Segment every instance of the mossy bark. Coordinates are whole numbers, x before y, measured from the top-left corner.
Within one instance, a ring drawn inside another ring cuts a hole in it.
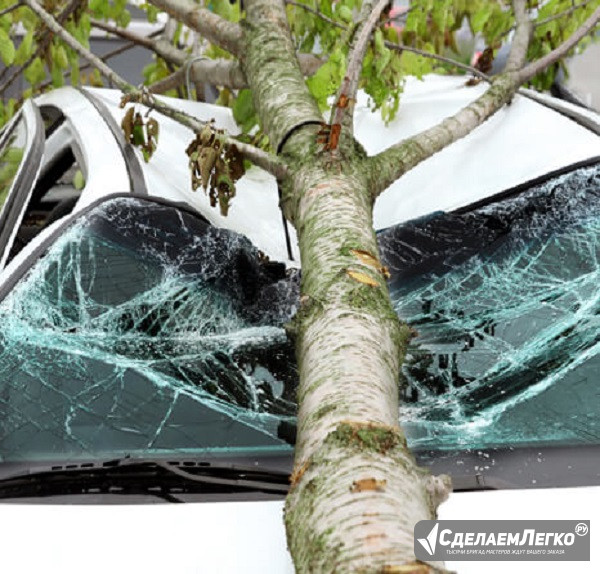
[[[321,117],[300,73],[288,32],[283,1],[275,0],[248,0],[244,55],[242,63],[262,125],[288,166],[285,178],[280,179],[285,213],[297,228],[302,266],[301,307],[294,322],[298,364],[300,373],[298,427],[295,466],[285,514],[289,548],[298,572],[381,572],[414,562],[413,527],[418,520],[435,518],[435,508],[448,491],[448,483],[434,480],[416,466],[398,423],[398,379],[409,330],[398,321],[391,304],[384,269],[379,262],[372,220],[373,193],[369,186],[365,152],[349,137],[344,148],[324,153],[315,139]]]
[[[328,165],[318,156],[294,172],[288,196],[296,199],[294,218],[299,238],[303,270],[302,287],[302,306],[297,318],[297,354],[300,376],[297,448],[292,488],[286,504],[288,542],[298,572],[381,572],[413,562],[413,527],[418,520],[434,518],[439,498],[428,474],[416,467],[398,423],[398,375],[409,330],[400,324],[391,304],[383,269],[378,262],[376,238],[372,226],[372,198],[358,157]]]

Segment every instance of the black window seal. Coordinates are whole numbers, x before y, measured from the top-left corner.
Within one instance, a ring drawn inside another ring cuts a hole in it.
[[[41,163],[45,143],[43,121],[38,107],[30,99],[29,103],[33,113],[35,124],[33,133],[27,133],[27,142],[31,137],[31,144],[28,155],[22,159],[23,163],[13,183],[11,191],[8,196],[0,217],[0,262],[11,247],[11,237],[13,241],[16,233],[16,227],[19,223],[19,218],[23,212],[23,208],[32,191]],[[21,112],[23,119],[26,116]]]
[[[126,142],[122,131],[112,116],[107,106],[98,98],[92,93],[82,88],[77,88],[78,92],[85,97],[96,110],[102,118],[111,132],[120,149],[122,155],[125,161],[131,192],[138,195],[148,195],[148,192],[141,164],[134,150],[132,145]]]
[[[578,169],[592,166],[600,163],[600,156],[595,156],[584,160],[573,163],[524,182],[462,207],[450,211],[445,213],[458,214],[456,215],[464,214],[500,201],[515,197],[535,186],[541,185],[553,179],[569,173]]]
[[[89,213],[103,203],[116,199],[129,198],[137,199],[180,210],[200,219],[209,225],[213,225],[203,215],[186,203],[168,200],[158,197],[128,192],[121,192],[107,195],[89,204],[82,209],[71,214],[38,245],[34,248],[18,266],[0,286],[0,305],[12,290],[47,252],[48,250],[73,222]]]

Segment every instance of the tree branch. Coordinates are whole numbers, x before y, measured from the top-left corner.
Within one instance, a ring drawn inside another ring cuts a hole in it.
[[[587,6],[593,0],[585,0],[579,4],[575,4],[568,9],[562,12],[555,14],[544,19],[539,21],[534,22],[534,27],[537,28],[558,19],[568,16],[574,12],[578,10]]]
[[[137,44],[150,50],[154,50],[156,40],[146,36],[141,36],[130,31],[102,21],[92,18],[90,22],[92,26],[113,35]]]
[[[22,6],[22,2],[20,1],[0,11],[0,17],[13,11],[17,9]]]
[[[244,24],[244,55],[240,58],[245,76],[252,91],[254,106],[259,118],[262,129],[268,136],[273,147],[279,151],[282,144],[299,125],[322,122],[322,116],[314,99],[308,90],[299,63],[289,29],[285,7],[283,0],[245,0],[246,16]]]
[[[240,56],[242,41],[242,31],[239,25],[222,18],[207,9],[203,8],[191,0],[148,0],[151,4],[178,20],[197,32],[209,41],[235,55]]]
[[[522,82],[520,72],[513,68],[525,60],[530,39],[530,24],[524,9],[524,0],[514,0],[517,21],[516,40],[512,44],[508,59],[513,69],[495,77],[484,94],[452,116],[445,119],[439,124],[394,145],[373,157],[365,159],[368,174],[370,174],[370,186],[374,199],[405,173],[444,148],[464,137],[494,114],[512,99]]]
[[[64,28],[35,0],[23,0],[26,5],[39,17],[48,29],[63,40],[67,45],[73,49],[83,58],[100,71],[100,73],[124,91],[130,91],[134,88],[90,51],[86,49]]]
[[[530,41],[533,28],[527,12],[526,0],[513,0],[513,10],[516,21],[516,29],[512,40],[511,49],[504,70],[507,73],[515,72],[521,69],[526,62],[527,54],[527,49]]]
[[[549,66],[555,63],[562,58],[567,55],[570,50],[576,46],[578,42],[595,28],[600,20],[600,7],[598,7],[586,21],[564,42],[545,56],[530,64],[521,69],[519,73],[520,83],[524,83],[529,80]]]
[[[217,86],[221,86],[233,89],[240,89],[247,88],[248,84],[239,63],[233,60],[218,59],[214,60],[208,59],[193,62],[190,69],[190,77],[193,82],[205,81]],[[183,66],[170,75],[148,87],[152,93],[162,93],[182,85],[185,81],[185,61],[180,62],[173,62]],[[311,76],[323,64],[322,60],[310,54],[299,54],[298,58],[302,72],[305,76]]]
[[[346,75],[338,91],[331,124],[344,124],[345,135],[353,135],[353,111],[362,67],[362,63],[367,50],[369,41],[374,30],[379,22],[381,14],[389,5],[389,0],[378,0],[374,7],[372,1],[364,1],[360,18],[363,23],[358,30],[354,44],[349,54]]]
[[[0,94],[3,94],[14,82],[21,74],[34,60],[38,55],[44,52],[52,40],[52,34],[44,29],[41,35],[42,36],[34,53],[28,58],[26,62],[16,68],[12,74],[0,87]],[[57,15],[57,20],[59,24],[64,23],[75,11],[80,4],[80,0],[73,0]],[[7,71],[9,69],[7,66],[3,72]],[[21,0],[20,5],[23,6],[24,4]],[[2,72],[2,77],[5,75]]]

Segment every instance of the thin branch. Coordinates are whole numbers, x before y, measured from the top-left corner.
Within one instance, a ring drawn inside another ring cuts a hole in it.
[[[0,17],[13,11],[17,9],[23,5],[21,1],[20,1],[0,11]]]
[[[0,94],[3,94],[14,82],[21,74],[35,59],[37,57],[46,50],[52,39],[52,35],[48,30],[44,29],[41,33],[41,40],[38,40],[38,44],[34,53],[22,64],[15,69],[12,74],[0,87]],[[80,4],[80,0],[73,0],[57,15],[57,21],[61,24],[65,22],[75,11]],[[20,5],[25,5],[22,1]],[[4,70],[7,71],[8,67]]]
[[[233,137],[226,135],[217,135],[225,146],[235,146],[242,155],[256,165],[264,169],[279,179],[284,178],[287,174],[287,168],[283,162],[277,157],[254,146],[240,141]],[[138,101],[144,105],[184,125],[192,130],[196,133],[200,133],[205,126],[211,124],[200,121],[186,113],[176,109],[154,98],[146,92],[139,92],[129,99],[132,101]]]
[[[511,44],[511,48],[504,71],[508,73],[520,70],[526,62],[527,50],[530,41],[533,28],[527,12],[526,0],[513,0],[513,10],[516,22],[516,28]]]
[[[600,21],[600,7],[598,7],[586,21],[564,42],[545,56],[519,70],[519,75],[520,83],[526,82],[545,69],[567,55],[569,51],[575,47],[584,37],[593,31]]]
[[[90,21],[92,26],[115,36],[122,38],[151,50],[154,50],[155,41],[149,37],[141,36],[130,31],[93,18]]]
[[[300,3],[292,0],[285,0],[285,4],[300,8],[318,17],[324,21],[334,26],[342,29],[346,29],[346,26],[328,17],[318,10],[311,7],[305,4]]]
[[[150,3],[197,32],[206,39],[233,54],[239,56],[242,50],[242,31],[239,25],[224,19],[207,9],[201,7],[192,0],[149,0]]]
[[[91,24],[95,27],[121,38],[134,42],[145,48],[149,49],[159,56],[165,61],[179,66],[183,65],[188,57],[187,53],[177,48],[168,41],[162,37],[154,38],[150,36],[141,36],[130,31],[104,22],[92,19]],[[163,27],[161,34],[165,31]]]
[[[402,44],[396,44],[385,40],[385,46],[390,49],[401,53],[404,51],[414,53],[423,57],[435,60],[441,62],[470,73],[484,80],[489,82],[491,81],[491,77],[474,67],[468,65],[456,60],[440,55]]]
[[[353,112],[363,61],[372,33],[379,23],[382,12],[389,6],[389,0],[379,0],[373,7],[373,2],[364,2],[362,10],[362,24],[358,30],[354,44],[348,56],[348,64],[345,77],[338,91],[331,124],[343,124],[348,136],[353,133]],[[342,105],[342,98],[345,98],[344,105]]]
[[[133,87],[95,55],[90,51],[85,48],[42,7],[36,0],[23,0],[26,5],[38,16],[49,30],[59,37],[82,57],[100,71],[100,73],[124,91],[131,91]]]
[[[26,4],[35,12],[45,25],[83,58],[100,71],[108,80],[113,82],[125,93],[129,95],[132,101],[140,101],[165,115],[174,119],[197,133],[207,124],[177,110],[166,104],[156,102],[146,90],[140,91],[123,79],[100,59],[84,47],[63,28],[34,0],[24,0]],[[224,145],[235,145],[242,155],[257,165],[268,171],[277,177],[283,177],[286,172],[286,167],[278,158],[251,145],[242,143],[228,136],[222,136]]]
[[[491,85],[484,94],[452,116],[445,119],[439,124],[421,132],[394,145],[373,157],[366,159],[366,169],[371,175],[370,185],[374,199],[405,173],[444,148],[469,134],[474,129],[488,119],[512,99],[522,82],[518,71],[510,70],[493,78]],[[512,42],[508,60],[512,67],[525,60],[530,39],[530,24],[524,9],[524,0],[514,0],[518,23],[516,32],[517,40]]]
[[[534,22],[534,27],[537,28],[558,19],[568,16],[574,12],[580,9],[585,7],[594,0],[585,0],[579,4],[575,4],[568,9],[564,11],[554,15],[548,17],[542,20]]]

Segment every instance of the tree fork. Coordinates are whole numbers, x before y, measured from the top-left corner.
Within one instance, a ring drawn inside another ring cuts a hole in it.
[[[342,161],[341,171],[324,166],[325,156],[314,158],[314,148],[304,150],[312,160],[291,174],[285,197],[293,202],[294,220],[298,231],[303,271],[301,305],[296,321],[296,350],[300,375],[298,425],[295,466],[285,512],[288,542],[298,572],[385,572],[401,566],[408,572],[443,571],[443,564],[415,564],[413,549],[413,526],[418,520],[435,518],[437,505],[446,497],[450,486],[445,478],[435,478],[416,466],[398,422],[398,390],[399,370],[410,333],[408,327],[400,323],[391,305],[384,271],[379,261],[375,234],[372,225],[372,198],[358,160]]]

